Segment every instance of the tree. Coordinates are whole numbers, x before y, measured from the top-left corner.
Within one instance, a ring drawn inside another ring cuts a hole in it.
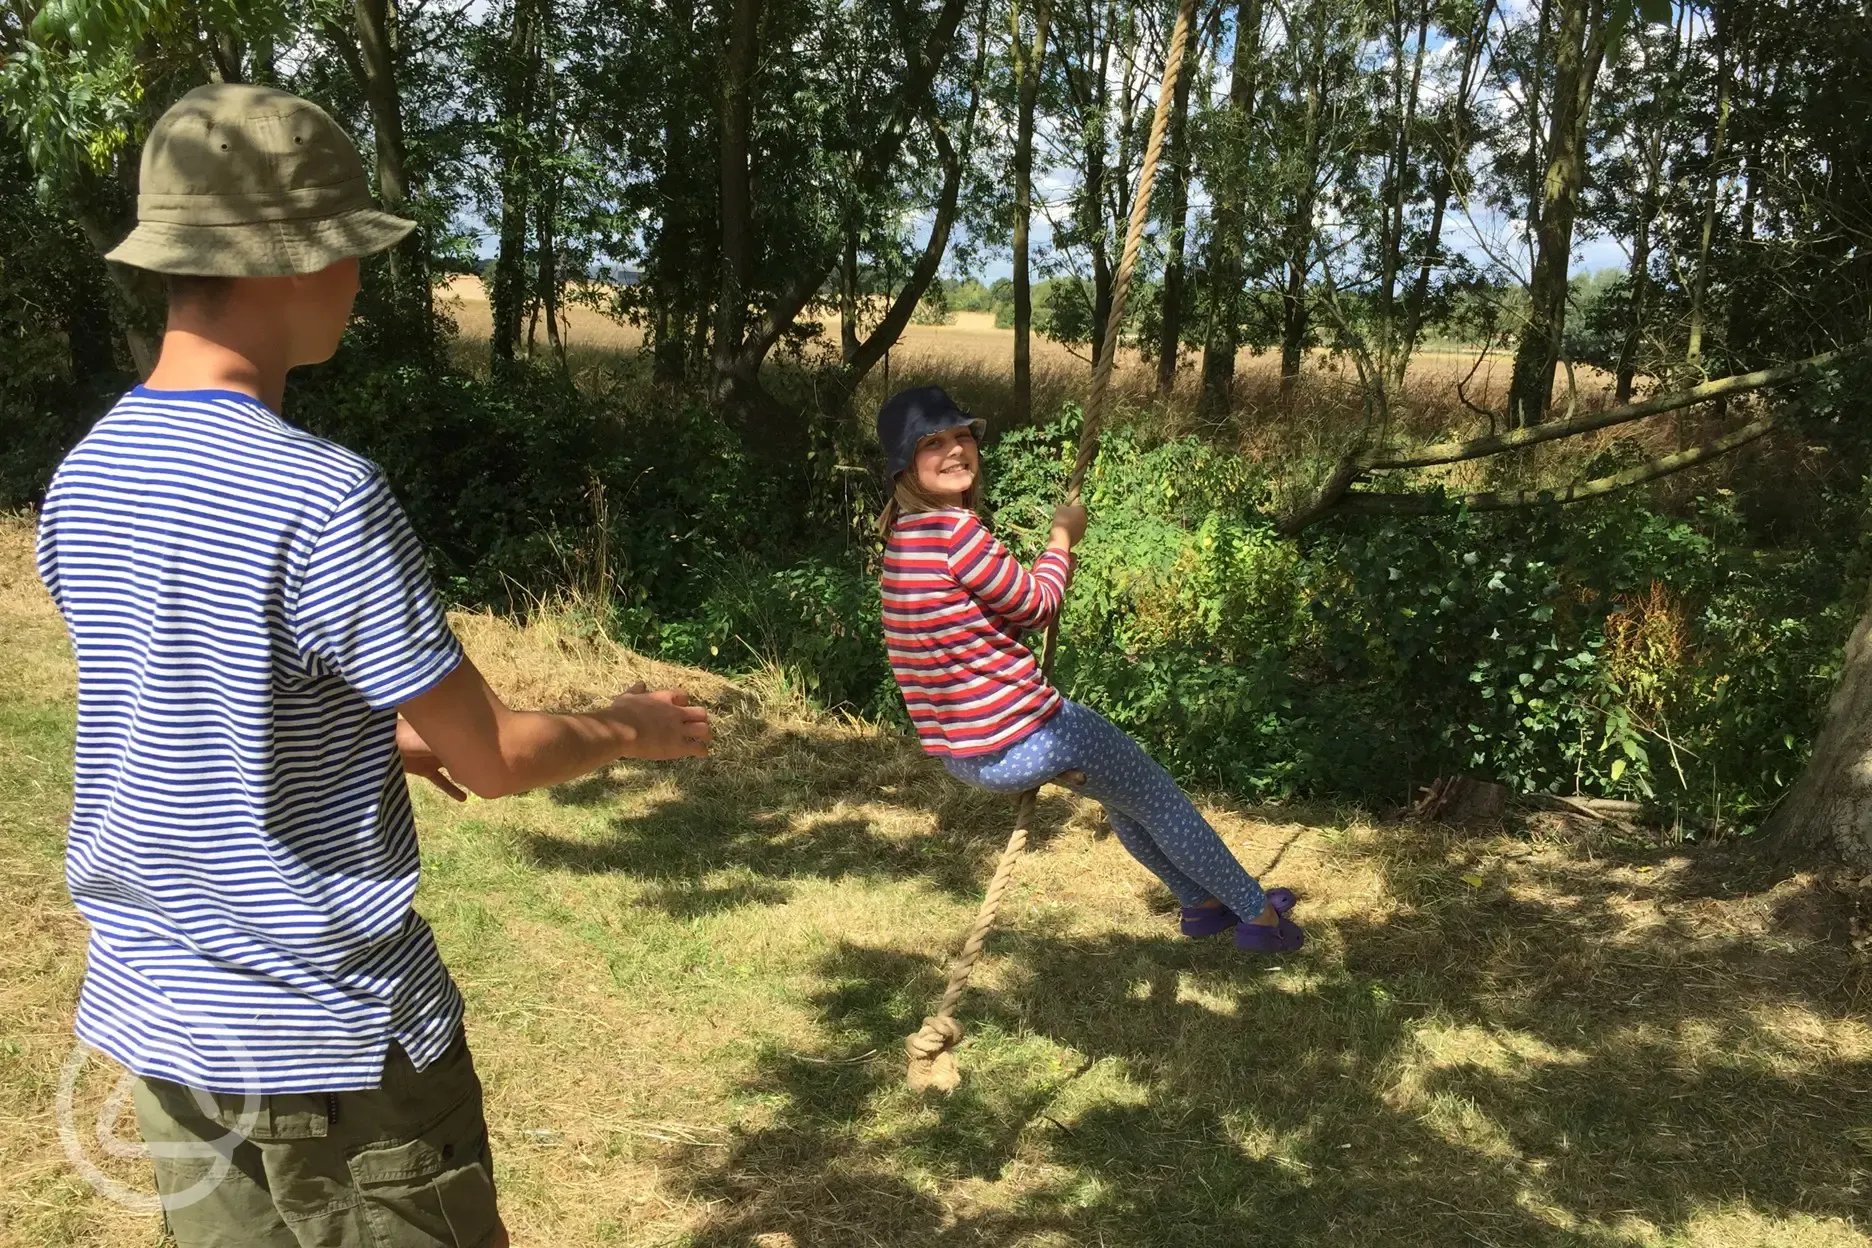
[[[1024,38],[1018,1],[1010,5],[1010,44],[1014,70],[1017,112],[1013,172],[1015,201],[1012,242],[1013,352],[1014,411],[1016,419],[1024,423],[1032,418],[1031,336],[1033,325],[1032,285],[1030,270],[1035,114],[1045,65],[1053,0],[1037,0],[1030,43]]]
[[[1540,34],[1552,36],[1552,80],[1547,131],[1544,146],[1546,172],[1537,197],[1530,197],[1529,209],[1537,251],[1529,288],[1531,313],[1518,345],[1510,388],[1509,417],[1516,426],[1535,425],[1545,418],[1560,357],[1576,214],[1585,173],[1588,125],[1600,66],[1614,25],[1602,0],[1552,0],[1542,6],[1544,15],[1551,12],[1552,31],[1543,26]]]
[[[1238,0],[1235,12],[1227,108],[1208,140],[1206,171],[1212,194],[1209,253],[1207,258],[1208,316],[1204,341],[1199,412],[1212,418],[1225,414],[1232,405],[1236,357],[1239,353],[1246,203],[1255,149],[1251,139],[1261,66],[1262,0]]]
[[[1164,273],[1160,297],[1160,322],[1157,346],[1157,389],[1162,396],[1173,392],[1181,348],[1185,296],[1185,236],[1189,213],[1189,195],[1192,166],[1189,135],[1189,105],[1193,82],[1200,76],[1200,40],[1197,40],[1175,86],[1165,157],[1167,181]]]
[[[500,198],[499,239],[489,299],[492,323],[489,351],[496,372],[513,366],[520,343],[526,291],[526,260],[531,198],[535,190],[536,112],[540,94],[538,87],[544,60],[541,49],[542,27],[549,19],[548,0],[514,0],[508,37],[501,61],[499,111],[497,115]]]

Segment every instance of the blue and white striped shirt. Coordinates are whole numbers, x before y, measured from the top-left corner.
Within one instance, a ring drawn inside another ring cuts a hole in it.
[[[46,496],[38,537],[38,568],[71,633],[79,674],[74,797],[66,861],[68,886],[91,931],[76,1032],[135,1072],[217,1092],[282,1093],[375,1088],[392,1037],[420,1068],[442,1054],[457,1032],[463,1007],[426,924],[412,909],[419,862],[412,813],[395,743],[395,706],[431,688],[456,667],[462,654],[427,574],[420,545],[377,467],[288,424],[255,399],[225,391],[151,391],[140,387],[124,397],[63,461]]]

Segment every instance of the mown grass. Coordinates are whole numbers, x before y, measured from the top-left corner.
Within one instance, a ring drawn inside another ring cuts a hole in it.
[[[1438,1244],[1840,1248],[1872,1242],[1872,1050],[1866,962],[1851,951],[1842,902],[1817,881],[1719,851],[1629,850],[1562,837],[1469,836],[1332,812],[1208,808],[1250,868],[1300,889],[1313,941],[1301,955],[1269,964],[1175,938],[1169,899],[1128,860],[1090,808],[1049,790],[1037,839],[965,1007],[964,1087],[950,1099],[919,1099],[904,1088],[901,1040],[927,1008],[1005,832],[1006,805],[959,788],[892,734],[813,714],[775,682],[743,687],[649,663],[546,615],[525,627],[484,615],[455,618],[468,647],[511,698],[558,707],[585,704],[639,678],[686,681],[720,716],[722,745],[705,764],[629,766],[543,794],[459,807],[418,791],[426,873],[419,900],[467,997],[508,1217],[520,1244],[743,1246],[891,1245]],[[0,522],[0,881],[0,1243],[51,1246],[155,1244],[156,1222],[95,1196],[60,1150],[53,1107],[84,943],[59,879],[74,683],[58,620],[33,581],[25,521]],[[113,1076],[97,1067],[80,1088],[79,1136],[88,1149]],[[93,1158],[127,1183],[141,1180],[136,1160]]]

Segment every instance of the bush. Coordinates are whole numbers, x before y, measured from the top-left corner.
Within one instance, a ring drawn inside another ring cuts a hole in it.
[[[1434,776],[1454,771],[1489,776],[1519,788],[1646,799],[1731,817],[1765,809],[1792,778],[1836,670],[1838,646],[1856,611],[1857,587],[1837,558],[1808,557],[1766,564],[1748,554],[1732,507],[1719,495],[1685,518],[1661,515],[1634,493],[1595,506],[1398,521],[1344,520],[1300,545],[1276,537],[1261,512],[1267,485],[1242,461],[1191,440],[1151,446],[1121,432],[1107,435],[1086,494],[1095,514],[1062,628],[1061,687],[1110,714],[1179,774],[1247,792],[1337,794],[1400,801]],[[1004,438],[991,457],[1001,531],[1031,555],[1074,448],[1076,416]],[[1843,524],[1857,503],[1838,500]]]

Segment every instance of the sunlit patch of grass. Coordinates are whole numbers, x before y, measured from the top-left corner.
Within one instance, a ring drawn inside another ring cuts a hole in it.
[[[1815,882],[1704,851],[1653,853],[1372,824],[1349,811],[1206,803],[1218,831],[1252,870],[1301,891],[1309,948],[1277,963],[1249,962],[1225,940],[1179,940],[1172,905],[1085,805],[1053,789],[963,1011],[965,1084],[953,1097],[924,1099],[905,1088],[902,1038],[929,1009],[1007,830],[1008,803],[961,788],[890,731],[816,714],[774,675],[741,684],[652,662],[606,642],[567,614],[544,609],[528,622],[461,614],[454,624],[493,682],[518,703],[592,706],[636,680],[685,684],[718,715],[721,745],[706,763],[620,765],[599,777],[509,801],[457,804],[416,788],[426,875],[418,899],[468,1000],[471,1038],[485,1079],[503,1201],[518,1244],[798,1248],[851,1245],[1159,1245],[1184,1241],[1669,1248],[1864,1248],[1872,1156],[1864,1104],[1872,1073],[1865,961],[1776,917]],[[55,1247],[155,1244],[155,1222],[97,1198],[63,1158],[51,1119],[85,938],[60,881],[61,829],[70,795],[71,665],[55,613],[33,586],[26,521],[0,523],[0,879],[0,1174],[0,1243]]]

